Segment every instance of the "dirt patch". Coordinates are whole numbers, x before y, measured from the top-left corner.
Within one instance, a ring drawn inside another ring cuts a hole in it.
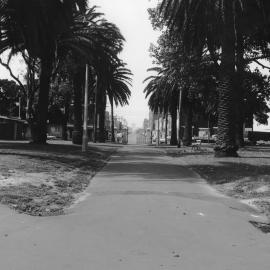
[[[167,150],[167,154],[176,158],[180,158],[185,161],[185,163],[219,191],[229,196],[235,197],[252,206],[255,207],[270,218],[270,146],[251,146],[244,148],[239,151],[239,157],[235,158],[215,158],[213,154],[213,148],[211,145],[203,144],[200,150],[193,150],[189,147],[185,147],[180,149],[171,149]]]
[[[260,222],[250,221],[250,223],[258,229],[262,231],[264,233],[270,233],[270,224],[268,223],[264,223]]]
[[[25,143],[0,143],[0,202],[12,208],[21,213],[38,216],[42,216],[59,215],[64,213],[66,207],[70,206],[81,194],[89,184],[91,179],[95,174],[99,170],[105,165],[109,157],[117,148],[106,146],[100,147],[90,147],[86,153],[82,153],[80,147],[72,145],[69,143],[61,144],[58,142],[54,142],[45,146],[36,146]]]

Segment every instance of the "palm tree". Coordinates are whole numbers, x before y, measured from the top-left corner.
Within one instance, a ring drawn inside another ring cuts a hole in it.
[[[233,83],[234,67],[235,63],[234,59],[235,55],[234,51],[235,41],[234,29],[233,0],[223,1],[222,11],[223,15],[223,20],[220,19],[215,21],[215,23],[220,24],[222,35],[220,42],[222,43],[221,65],[219,77],[220,81],[218,88],[219,88],[219,105],[218,112],[219,116],[218,127],[218,138],[215,150],[217,155],[235,156],[236,154],[237,148],[234,137],[233,113]],[[194,40],[197,40],[200,45],[202,44],[204,38],[208,37],[206,32],[208,24],[214,24],[213,20],[209,21],[210,18],[206,17],[210,15],[212,20],[217,13],[215,9],[219,1],[193,1],[164,0],[161,6],[161,9],[164,13],[164,18],[169,20],[169,24],[177,27],[184,40],[184,44],[187,50],[193,49]],[[200,28],[201,32],[199,36],[198,28]],[[207,20],[202,24],[202,19]]]
[[[148,106],[149,104],[150,109],[156,113],[158,112],[162,113],[166,115],[169,113],[171,114],[172,122],[171,138],[170,143],[172,145],[177,145],[177,109],[179,105],[179,101],[180,87],[177,80],[170,71],[169,69],[164,69],[160,67],[155,67],[147,70],[151,72],[156,72],[157,74],[150,76],[143,81],[148,83],[143,91],[149,99]]]
[[[154,72],[158,73],[150,76],[145,79],[143,83],[148,82],[144,90],[146,97],[150,96],[148,103],[149,106],[151,110],[155,113],[160,112],[160,113],[164,112],[168,110],[168,100],[164,98],[169,92],[170,86],[167,82],[163,73],[163,69],[159,67],[156,67],[148,69],[148,72]]]
[[[77,9],[86,10],[86,0],[51,0],[47,1],[37,0],[29,0],[26,2],[18,0],[6,0],[1,10],[1,43],[0,52],[6,49],[11,48],[21,51],[25,49],[31,57],[40,59],[40,83],[36,123],[34,128],[35,134],[33,139],[35,143],[42,144],[46,143],[47,135],[48,101],[50,85],[50,81],[52,74],[53,68],[56,58],[57,40],[61,34],[69,29],[73,22],[73,14]]]
[[[109,99],[109,100],[111,108],[111,141],[114,142],[115,142],[115,133],[114,118],[114,101],[112,97],[110,98]]]
[[[105,91],[104,92],[108,98],[110,102],[111,108],[111,120],[112,124],[111,125],[112,141],[115,141],[114,134],[114,103],[117,107],[118,105],[123,106],[129,104],[129,99],[131,95],[130,87],[132,82],[131,76],[133,75],[131,71],[127,68],[125,63],[121,62],[113,65],[109,68],[104,80]],[[101,131],[103,128],[103,124],[102,119],[100,125]],[[103,113],[100,118],[105,115]],[[105,110],[105,107],[102,108]]]
[[[235,63],[236,33],[240,31],[235,22],[238,16],[243,24],[243,29],[247,30],[249,25],[252,29],[256,28],[257,21],[247,20],[243,11],[249,7],[251,1],[229,0],[224,1],[220,0],[192,0],[188,1],[182,0],[163,0],[160,8],[161,16],[170,28],[176,30],[183,40],[187,52],[191,52],[199,48],[199,50],[206,45],[212,55],[216,49],[221,48],[222,52],[220,58],[219,79],[218,90],[219,94],[218,113],[218,137],[215,149],[215,156],[237,156],[237,146],[235,142],[234,108],[235,98],[233,90],[233,80],[235,72]],[[258,14],[265,18],[265,13],[264,9],[268,2],[263,0],[259,1],[252,0],[253,11],[249,15],[255,14],[258,21],[260,20]]]
[[[119,62],[118,55],[119,52],[122,48],[122,44],[124,39],[119,30],[115,25],[105,20],[103,14],[96,11],[96,6],[89,8],[86,13],[77,13],[74,18],[74,25],[66,32],[61,35],[58,44],[58,56],[60,59],[60,67],[62,63],[68,63],[68,68],[71,79],[73,81],[74,95],[74,113],[75,119],[73,137],[73,142],[80,145],[82,141],[82,94],[84,83],[84,73],[86,63],[90,65],[89,81],[91,82],[95,81],[95,76],[102,77],[112,65],[114,65]],[[98,77],[98,89],[103,89],[100,87],[102,81]],[[93,89],[91,89],[89,95],[90,97],[93,93]]]
[[[190,145],[192,138],[192,113],[191,106],[193,101],[190,98],[190,94],[191,82],[195,80],[194,72],[191,67],[197,66],[200,61],[201,55],[192,56],[187,53],[183,45],[183,41],[168,31],[168,29],[164,27],[164,23],[160,22],[157,17],[158,13],[154,8],[151,12],[152,23],[154,27],[158,27],[162,30],[162,34],[159,38],[158,42],[156,46],[152,45],[151,48],[151,53],[154,58],[156,63],[160,66],[159,70],[155,70],[164,78],[156,85],[156,89],[160,87],[164,93],[164,97],[171,97],[170,101],[173,121],[173,128],[176,128],[176,119],[177,117],[176,112],[177,108],[175,104],[178,104],[179,120],[179,126],[182,125],[181,120],[184,116],[185,127],[183,141],[184,145]],[[180,145],[180,140],[182,136],[181,130],[179,128],[179,147]],[[170,85],[167,88],[166,84]],[[164,90],[164,89],[166,89],[167,95]],[[163,81],[163,84],[159,84]],[[162,92],[161,94],[161,100],[162,98]]]

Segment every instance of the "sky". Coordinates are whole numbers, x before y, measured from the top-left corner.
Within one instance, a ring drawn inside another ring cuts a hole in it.
[[[117,115],[123,117],[128,121],[128,125],[131,126],[141,127],[143,123],[144,118],[148,118],[149,111],[143,91],[145,85],[143,81],[148,75],[146,70],[152,66],[152,60],[149,55],[149,51],[150,43],[156,41],[160,33],[153,30],[148,16],[147,9],[157,5],[158,0],[93,0],[89,0],[90,6],[95,5],[99,7],[99,11],[105,14],[107,20],[116,24],[125,38],[126,40],[123,51],[120,56],[123,61],[126,62],[134,75],[133,77],[132,94],[129,106],[119,107],[115,110]],[[15,72],[14,73],[24,74],[25,66],[16,58],[14,63],[12,66]],[[9,74],[4,68],[0,66],[0,78],[8,78]]]
[[[142,126],[144,118],[148,118],[149,111],[143,91],[145,85],[143,81],[148,75],[146,70],[152,66],[152,60],[149,55],[149,51],[150,43],[156,41],[160,33],[153,30],[148,15],[147,8],[156,6],[157,0],[110,0],[89,0],[90,5],[96,5],[100,7],[100,11],[104,13],[107,20],[116,24],[125,38],[126,42],[124,48],[121,58],[128,64],[128,68],[132,71],[134,75],[133,79],[132,96],[130,100],[130,105],[125,107],[116,109],[116,114],[125,118],[128,122],[129,126],[136,125],[138,128]]]
[[[16,56],[11,59],[10,64],[11,69],[15,76],[16,75],[22,81],[26,70],[26,66],[22,58],[17,56]],[[0,79],[5,79],[5,78],[9,79],[13,79],[10,76],[9,71],[5,68],[0,65]],[[7,62],[8,53],[3,53],[1,56],[2,61],[5,63]]]

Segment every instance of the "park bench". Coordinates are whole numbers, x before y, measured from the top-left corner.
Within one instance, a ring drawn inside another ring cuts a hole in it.
[[[203,141],[199,140],[197,140],[193,143],[192,144],[192,150],[201,150],[201,142]]]

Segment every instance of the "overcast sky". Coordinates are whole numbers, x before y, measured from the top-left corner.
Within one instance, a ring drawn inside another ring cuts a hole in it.
[[[103,12],[108,20],[116,24],[120,29],[126,40],[124,50],[121,57],[128,65],[128,66],[132,71],[134,75],[133,81],[132,96],[130,101],[130,105],[116,110],[117,114],[122,116],[127,119],[129,125],[136,124],[137,127],[141,127],[143,122],[144,118],[148,118],[148,109],[147,102],[144,97],[143,91],[144,87],[143,80],[148,76],[146,71],[151,65],[151,60],[149,56],[149,47],[151,42],[155,42],[159,34],[158,32],[153,31],[148,17],[147,8],[156,6],[157,0],[101,0],[89,0],[90,4],[99,6],[101,11]]]
[[[151,67],[151,60],[149,56],[149,47],[151,42],[155,42],[159,34],[158,32],[153,31],[148,17],[147,8],[156,6],[158,0],[95,0],[89,0],[90,5],[96,5],[100,7],[99,10],[105,14],[106,19],[116,24],[120,29],[126,40],[123,53],[122,53],[121,57],[128,65],[134,75],[133,79],[132,96],[130,101],[130,105],[122,108],[117,108],[116,112],[119,116],[123,116],[128,122],[129,126],[136,124],[137,127],[141,127],[143,122],[144,118],[148,118],[148,109],[147,102],[144,97],[143,91],[144,87],[143,81],[147,76],[146,70]],[[16,67],[16,73],[24,74],[25,68],[22,62],[18,63],[18,59],[15,61],[16,65],[11,65]],[[0,66],[0,78],[5,78],[9,77],[7,71]]]

